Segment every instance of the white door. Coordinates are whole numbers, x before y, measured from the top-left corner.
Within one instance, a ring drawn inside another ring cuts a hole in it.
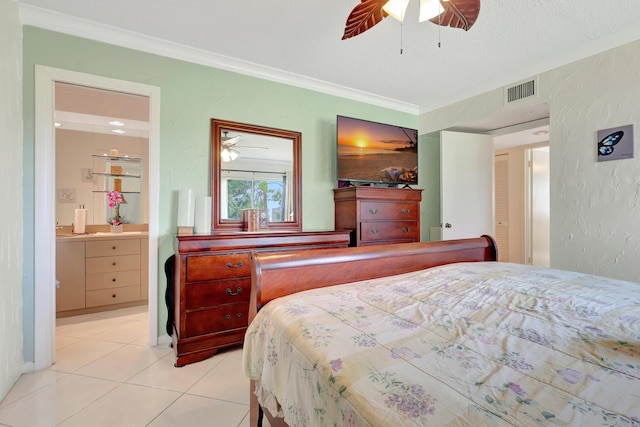
[[[443,240],[478,237],[484,234],[494,235],[493,182],[494,156],[492,136],[485,135],[446,131],[441,131],[440,136],[441,170],[441,208],[442,236]]]

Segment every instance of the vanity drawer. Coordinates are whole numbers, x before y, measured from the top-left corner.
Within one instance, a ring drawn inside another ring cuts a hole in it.
[[[220,255],[192,256],[188,257],[186,263],[186,282],[192,282],[205,281],[217,279],[225,279],[245,277],[250,277],[249,255],[248,252],[241,253]]]
[[[140,254],[140,239],[115,239],[111,240],[103,240],[87,241],[86,246],[86,257],[97,257],[119,255],[125,255]]]
[[[419,241],[419,228],[416,222],[398,222],[366,222],[361,223],[361,233],[360,240],[365,241],[399,240],[406,241]]]
[[[186,313],[186,332],[187,336],[193,336],[230,330],[239,328],[248,327],[248,317],[249,303],[239,303],[237,304],[228,304],[213,309],[196,311]]]
[[[136,270],[140,271],[140,254],[136,255],[100,257],[86,259],[86,274],[112,272],[117,271]]]
[[[186,309],[193,309],[217,306],[223,304],[245,302],[249,302],[251,281],[249,279],[230,279],[232,280],[210,281],[206,282],[190,283],[186,285]]]
[[[127,271],[121,271],[102,273],[87,274],[86,279],[86,290],[106,289],[119,287],[140,285],[140,270],[129,270]]]
[[[395,203],[371,201],[362,201],[360,207],[360,217],[362,221],[381,220],[417,221],[419,211],[417,203]]]
[[[86,307],[91,307],[136,301],[140,299],[140,286],[129,286],[127,287],[110,289],[92,290],[86,292]]]

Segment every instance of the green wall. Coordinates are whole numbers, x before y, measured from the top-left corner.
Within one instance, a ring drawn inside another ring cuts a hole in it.
[[[430,241],[430,227],[439,226],[441,221],[440,202],[440,132],[435,133],[420,135],[419,140],[419,188],[423,188],[421,208],[421,241]]]
[[[217,118],[292,130],[302,132],[303,229],[308,230],[333,230],[334,219],[332,190],[335,186],[335,120],[337,114],[417,128],[418,116],[321,93],[186,62],[30,27],[24,27],[24,249],[24,361],[33,361],[34,243],[34,65],[37,64],[158,86],[161,91],[159,232],[158,266],[159,287],[159,331],[163,332],[167,317],[164,302],[165,280],[163,268],[164,261],[173,251],[173,236],[176,220],[177,190],[191,187],[198,194],[209,194],[210,118]]]

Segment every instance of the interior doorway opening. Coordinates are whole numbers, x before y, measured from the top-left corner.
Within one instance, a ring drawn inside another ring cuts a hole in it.
[[[109,311],[134,306],[148,306],[148,217],[149,97],[65,83],[55,82],[55,128],[56,226],[56,318]],[[106,235],[116,211],[123,224],[123,233]],[[110,198],[116,191],[122,203],[111,207]]]
[[[55,176],[55,83],[60,82],[149,97],[149,225],[148,229],[149,321],[149,345],[156,346],[158,341],[157,314],[158,304],[158,267],[157,263],[158,243],[159,152],[160,89],[154,86],[49,67],[36,65],[35,92],[35,157],[34,196],[35,202],[34,235],[35,247],[39,248],[34,255],[34,292],[37,297],[34,302],[33,336],[34,348],[34,370],[45,369],[55,362],[55,265],[56,249],[55,226],[55,203],[56,199]]]
[[[494,183],[495,187],[496,237],[499,247],[499,260],[532,265],[533,259],[532,251],[534,243],[537,251],[535,258],[536,265],[548,265],[549,261],[550,230],[548,225],[550,216],[549,195],[549,125],[545,124],[511,133],[507,133],[494,137],[495,151],[495,174]],[[536,166],[532,169],[532,153],[535,153]],[[534,233],[532,226],[534,208],[536,224]],[[546,163],[540,163],[546,156]],[[533,175],[531,170],[535,170],[535,181]]]

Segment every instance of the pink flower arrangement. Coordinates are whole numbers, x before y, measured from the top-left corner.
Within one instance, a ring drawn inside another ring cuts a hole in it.
[[[124,223],[124,219],[120,215],[119,208],[120,204],[124,201],[121,193],[117,191],[110,191],[107,193],[108,205],[109,208],[115,208],[115,216],[111,219],[108,220],[108,223],[112,225],[118,225]]]

